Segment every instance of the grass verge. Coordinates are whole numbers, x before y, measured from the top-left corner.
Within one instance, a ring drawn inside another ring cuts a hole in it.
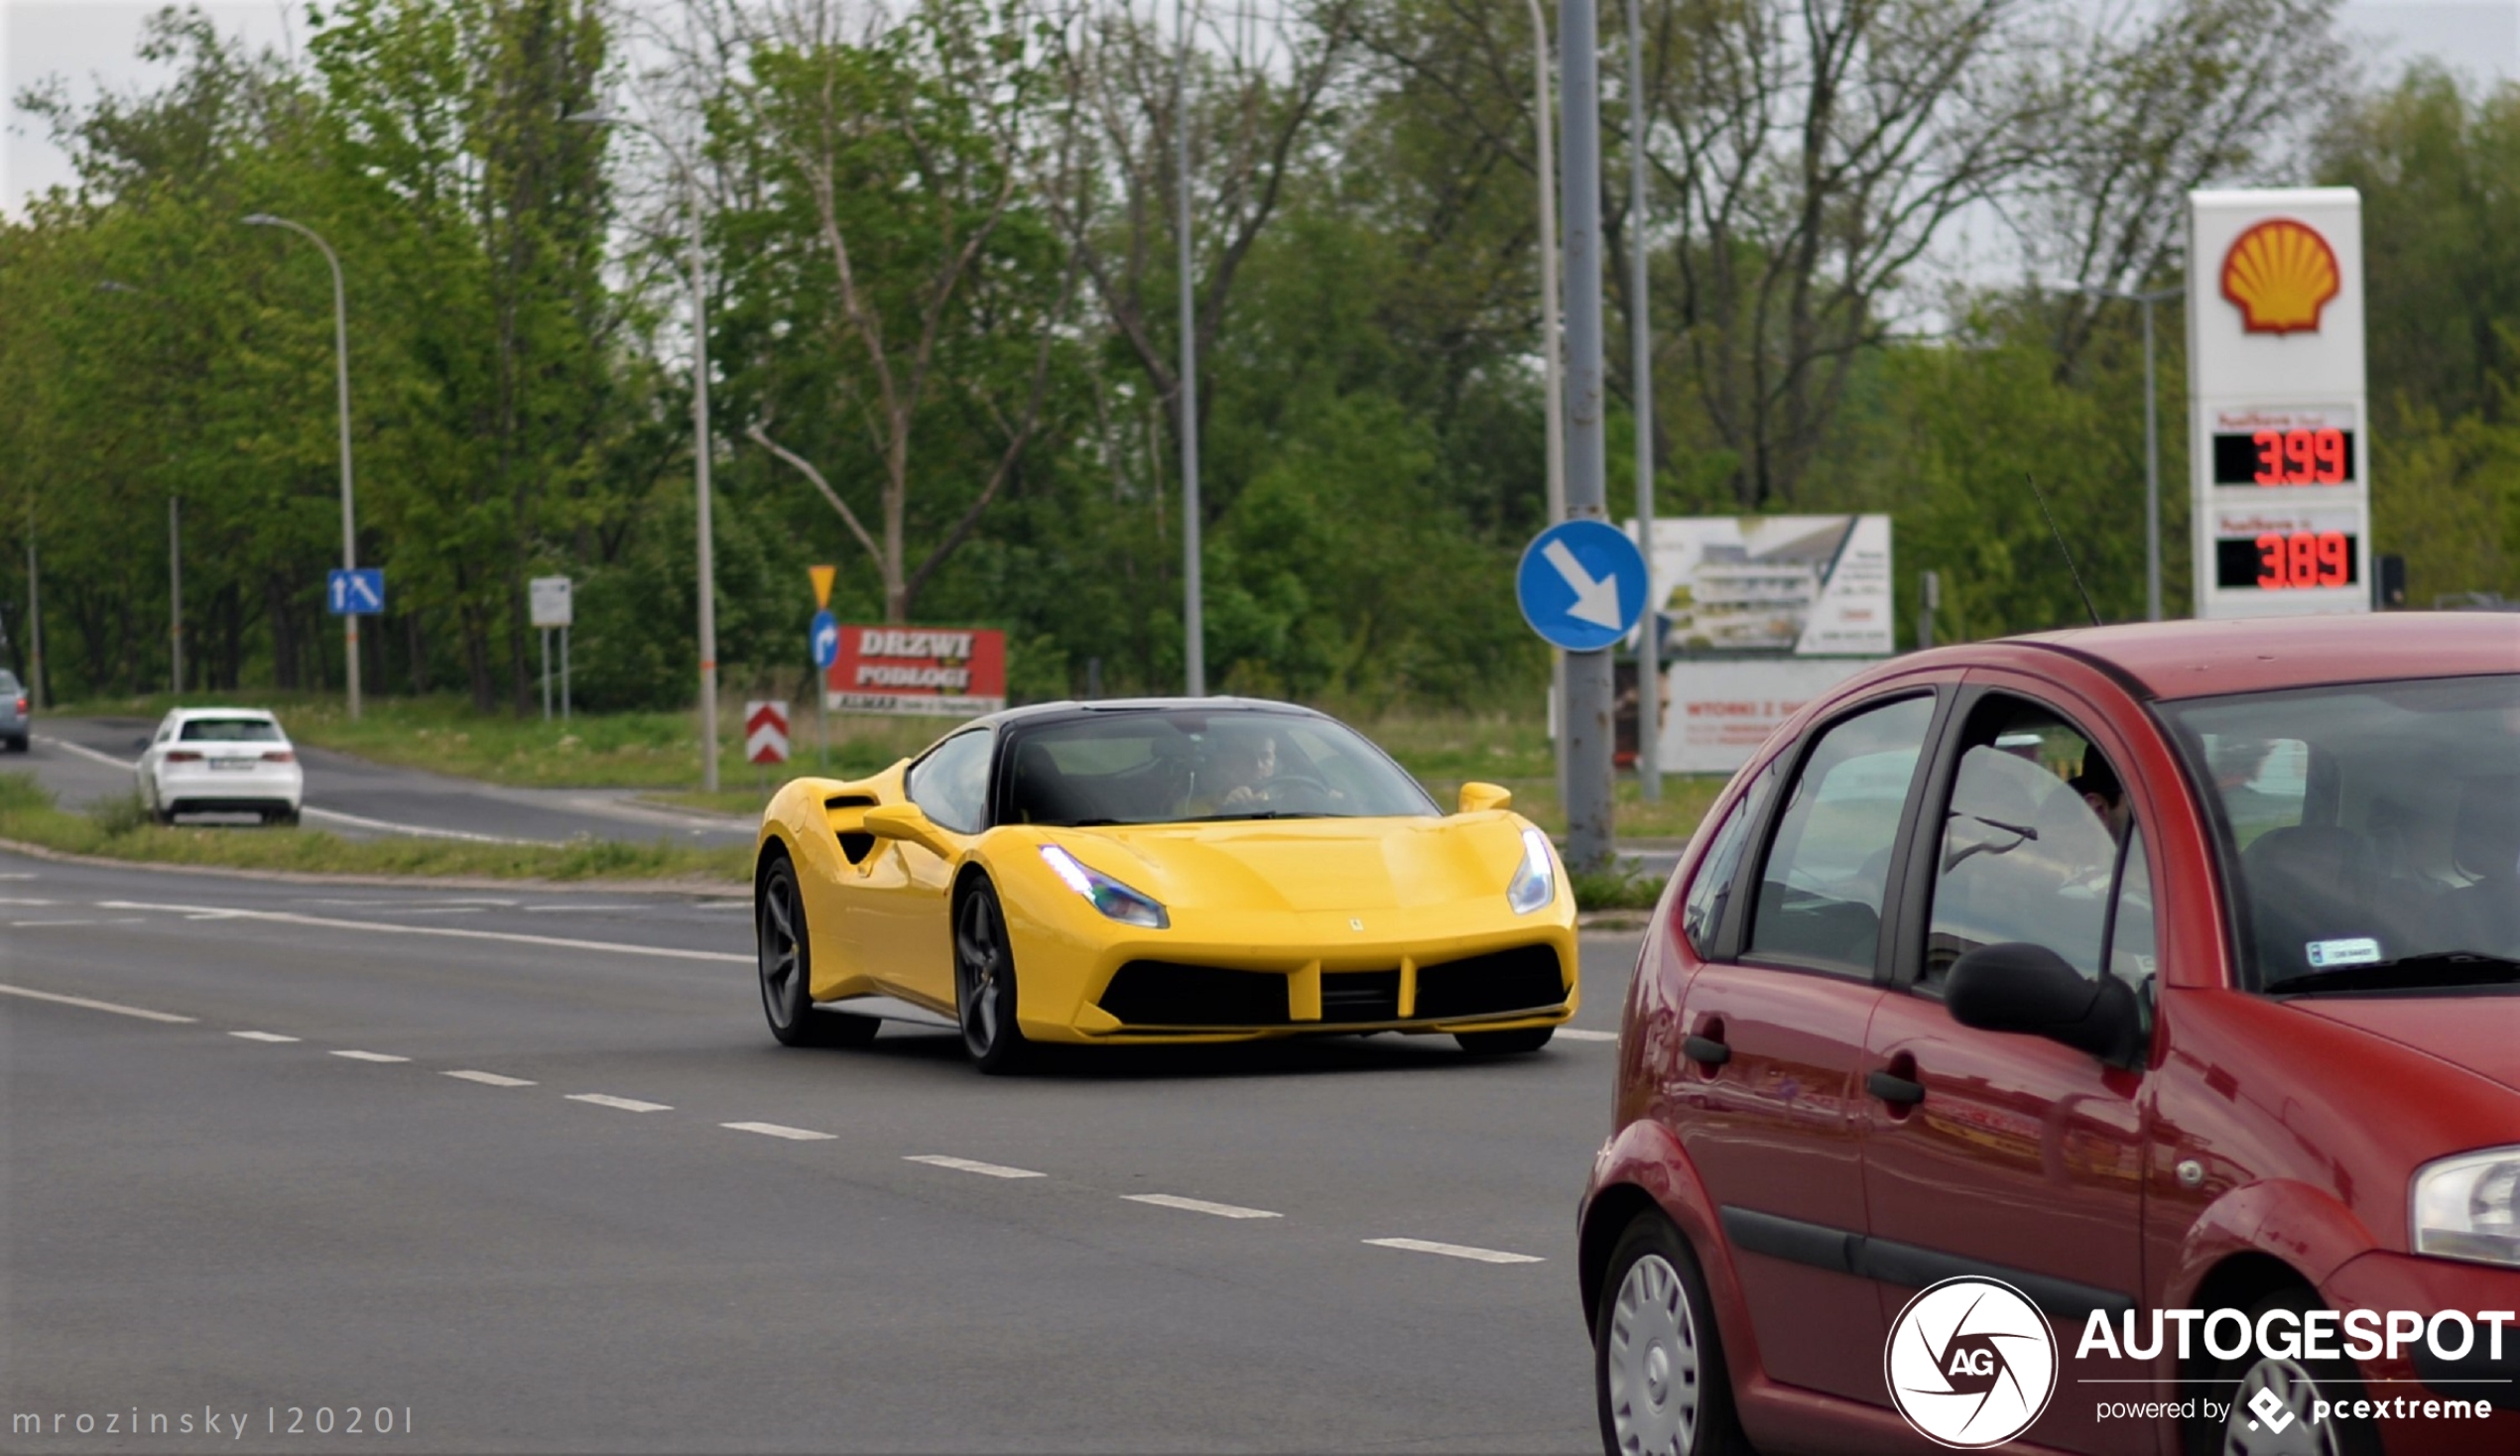
[[[742,846],[701,849],[662,842],[647,845],[586,839],[562,845],[508,845],[421,839],[345,840],[329,833],[292,828],[167,827],[152,823],[136,794],[105,800],[80,813],[63,810],[31,774],[0,774],[0,837],[64,852],[135,862],[315,873],[569,881],[604,879],[684,879],[745,884],[751,851]]]

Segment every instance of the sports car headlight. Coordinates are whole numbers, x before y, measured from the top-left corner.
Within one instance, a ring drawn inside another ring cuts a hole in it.
[[[1146,928],[1169,928],[1169,915],[1163,905],[1118,881],[1086,867],[1058,845],[1043,845],[1040,849],[1041,856],[1062,881],[1110,918]]]
[[[1524,854],[1507,891],[1509,906],[1517,915],[1528,913],[1552,904],[1556,895],[1555,865],[1548,839],[1539,829],[1527,827],[1521,833]]]
[[[2413,1241],[2416,1253],[2520,1267],[2520,1147],[2508,1147],[2440,1159],[2420,1168],[2414,1176],[2412,1196]]]

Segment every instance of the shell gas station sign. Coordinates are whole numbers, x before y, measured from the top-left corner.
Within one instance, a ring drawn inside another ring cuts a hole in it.
[[[2207,619],[2369,611],[2368,439],[2359,193],[2350,187],[2192,192],[2188,302],[2196,616]]]

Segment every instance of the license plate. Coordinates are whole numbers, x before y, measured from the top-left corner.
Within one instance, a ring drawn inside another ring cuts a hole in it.
[[[230,771],[241,771],[250,770],[259,766],[260,759],[236,758],[223,758],[210,760],[210,766],[213,770]]]

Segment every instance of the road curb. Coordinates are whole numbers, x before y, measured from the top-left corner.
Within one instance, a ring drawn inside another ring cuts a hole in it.
[[[395,888],[486,890],[530,888],[537,892],[579,893],[615,896],[642,892],[710,899],[750,899],[750,887],[738,884],[686,878],[553,880],[528,877],[516,878],[365,875],[242,868],[128,859],[74,853],[0,836],[0,851],[58,863],[112,869],[130,869],[294,884]]]

